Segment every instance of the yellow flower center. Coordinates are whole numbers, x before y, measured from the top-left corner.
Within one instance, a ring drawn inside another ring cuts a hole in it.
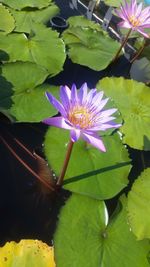
[[[93,125],[92,118],[93,118],[92,113],[90,113],[88,109],[86,107],[82,106],[74,106],[69,112],[68,117],[69,121],[74,125],[81,127],[79,128],[85,129]]]
[[[129,19],[130,23],[134,26],[132,27],[138,27],[141,23],[142,22],[133,15],[129,17]]]

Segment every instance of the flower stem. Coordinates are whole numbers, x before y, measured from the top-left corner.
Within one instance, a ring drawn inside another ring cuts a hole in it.
[[[147,44],[146,40],[144,43],[140,48],[135,55],[131,60],[130,63],[132,63],[140,56],[144,49],[147,45]]]
[[[64,162],[61,173],[56,184],[57,186],[61,186],[63,182],[64,177],[67,169],[71,154],[74,142],[73,143],[71,139],[68,145],[66,156]]]
[[[114,57],[113,62],[115,62],[119,56],[122,49],[124,47],[128,40],[130,33],[131,35],[132,29],[130,29],[127,34],[120,47],[116,54],[115,59]]]

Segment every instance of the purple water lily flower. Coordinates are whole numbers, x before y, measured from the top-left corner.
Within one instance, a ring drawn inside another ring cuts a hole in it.
[[[81,137],[87,142],[104,152],[106,151],[105,147],[97,132],[98,131],[104,131],[110,128],[117,128],[122,125],[111,122],[116,118],[114,117],[110,116],[118,110],[114,108],[105,110],[103,109],[107,102],[109,98],[102,99],[104,93],[101,91],[97,93],[97,89],[92,89],[88,92],[87,84],[84,83],[78,92],[75,84],[73,84],[71,90],[66,86],[60,86],[60,95],[61,103],[54,97],[49,93],[47,91],[46,95],[50,103],[60,112],[61,116],[57,117],[47,118],[43,122],[49,125],[53,125],[53,126],[70,130],[71,136],[71,141],[75,142]]]
[[[150,36],[145,32],[144,31],[145,28],[150,28],[150,7],[147,7],[142,10],[142,5],[144,4],[140,3],[139,6],[136,1],[137,0],[131,0],[130,4],[129,2],[128,4],[126,0],[124,0],[124,5],[121,4],[120,10],[116,10],[116,13],[123,21],[118,24],[121,27],[132,29],[133,31],[137,31],[143,35],[144,37],[149,38]]]

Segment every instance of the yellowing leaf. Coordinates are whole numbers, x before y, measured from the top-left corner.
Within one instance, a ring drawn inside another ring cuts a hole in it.
[[[14,242],[15,241],[8,242],[2,247],[0,249],[0,267],[50,267],[56,267],[54,260],[54,251],[53,247],[49,247],[47,244],[37,240],[22,240],[18,243]]]

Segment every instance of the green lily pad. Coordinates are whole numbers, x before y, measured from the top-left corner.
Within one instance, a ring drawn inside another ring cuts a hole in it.
[[[25,10],[19,11],[12,9],[10,9],[15,19],[16,27],[15,26],[15,31],[19,32],[23,32],[30,33],[33,27],[34,27],[34,23],[40,23],[47,24],[50,19],[59,13],[59,7],[53,4],[45,8],[38,10],[32,10],[34,11],[29,10]]]
[[[146,238],[150,238],[150,215],[149,217],[150,211],[150,168],[149,168],[145,170],[144,171],[141,175],[134,183],[130,192],[129,191],[128,200],[128,207],[127,205],[128,211],[128,217],[131,228],[133,232],[136,236],[138,240],[140,240]]]
[[[105,4],[109,5],[110,6],[116,7],[120,7],[121,3],[122,5],[122,0],[105,0]],[[129,0],[126,1],[129,2]]]
[[[40,9],[45,7],[49,5],[52,1],[53,0],[25,0],[27,1],[22,0],[18,1],[19,0],[1,0],[2,3],[8,6],[17,10],[21,10],[21,9],[29,7],[33,8],[37,8]]]
[[[102,30],[100,24],[89,20],[84,16],[73,16],[71,17],[67,20],[69,24],[70,27],[77,27],[79,26],[83,28],[84,27],[88,27],[94,30],[100,31],[101,32]],[[106,34],[107,36],[107,33]]]
[[[55,86],[50,86],[45,84],[41,85],[47,76],[47,71],[41,67],[33,63],[27,62],[26,63],[20,62],[15,63],[9,63],[4,65],[2,69],[2,73],[3,77],[7,82],[5,86],[2,91],[0,89],[0,97],[2,93],[2,96],[0,99],[0,106],[4,109],[9,108],[11,115],[15,117],[17,121],[24,122],[39,122],[46,117],[55,115],[58,112],[51,106],[50,106],[45,96],[45,92],[48,91],[52,92],[58,98],[58,88]],[[10,87],[7,90],[6,86]],[[13,95],[11,94],[13,90]]]
[[[14,18],[11,13],[10,13],[8,9],[6,9],[1,3],[0,5],[0,19],[1,17],[0,22],[0,31],[7,33],[9,33],[13,30],[15,26],[15,22]]]
[[[73,150],[67,171],[65,177],[64,184],[64,188],[74,192],[92,197],[98,199],[105,199],[110,198],[117,194],[122,189],[127,185],[128,181],[127,177],[130,169],[130,162],[127,151],[120,141],[118,134],[114,134],[113,136],[106,136],[102,137],[104,143],[106,147],[107,152],[103,153],[97,149],[89,145],[82,140],[80,140],[74,144]],[[45,153],[49,163],[52,169],[53,169],[57,176],[60,174],[64,160],[69,139],[69,135],[68,131],[67,131],[53,127],[51,127],[47,132],[45,139]]]
[[[147,240],[141,241],[137,241],[131,231],[130,231],[126,216],[126,202],[123,200],[123,206],[120,212],[113,217],[107,225],[107,210],[103,202],[90,198],[76,194],[73,194],[61,211],[59,218],[58,226],[54,237],[55,257],[57,267],[68,267],[72,266],[77,267],[97,267],[101,266],[106,267],[134,267],[148,267],[149,264],[146,258],[149,250],[149,243]]]
[[[76,17],[74,18],[75,22],[75,26],[71,26],[65,31],[64,32],[62,36],[66,45],[67,45],[68,49],[68,54],[71,59],[74,63],[76,63],[87,66],[92,69],[99,71],[106,68],[112,60],[116,54],[118,49],[119,49],[120,45],[117,41],[115,41],[111,38],[105,32],[101,30],[97,30],[93,21],[89,23],[87,19],[87,24],[84,19],[84,21],[83,26],[77,26]],[[71,24],[72,25],[73,23],[73,18]],[[93,23],[93,27],[90,26]]]
[[[50,247],[46,244],[41,241],[35,240],[22,240],[18,243],[14,242],[15,241],[8,242],[2,247],[0,249],[0,267],[38,267],[36,266],[45,267],[54,267],[56,266],[54,260],[54,251],[53,247]]]
[[[124,125],[120,129],[124,136],[123,141],[130,146],[136,149],[146,150],[150,150],[150,135],[150,92],[149,87],[142,83],[137,82],[132,80],[128,80],[121,78],[104,78],[97,84],[97,88],[104,90],[105,94],[113,99],[120,111],[124,120]]]
[[[10,62],[18,60],[23,61],[30,61],[42,66],[47,69],[50,75],[55,75],[61,71],[66,57],[65,51],[65,47],[63,41],[59,38],[59,34],[57,32],[45,27],[44,25],[38,24],[34,24],[31,35],[27,37],[25,34],[15,33],[4,36],[0,40],[0,49],[6,52],[9,56],[9,60]]]

